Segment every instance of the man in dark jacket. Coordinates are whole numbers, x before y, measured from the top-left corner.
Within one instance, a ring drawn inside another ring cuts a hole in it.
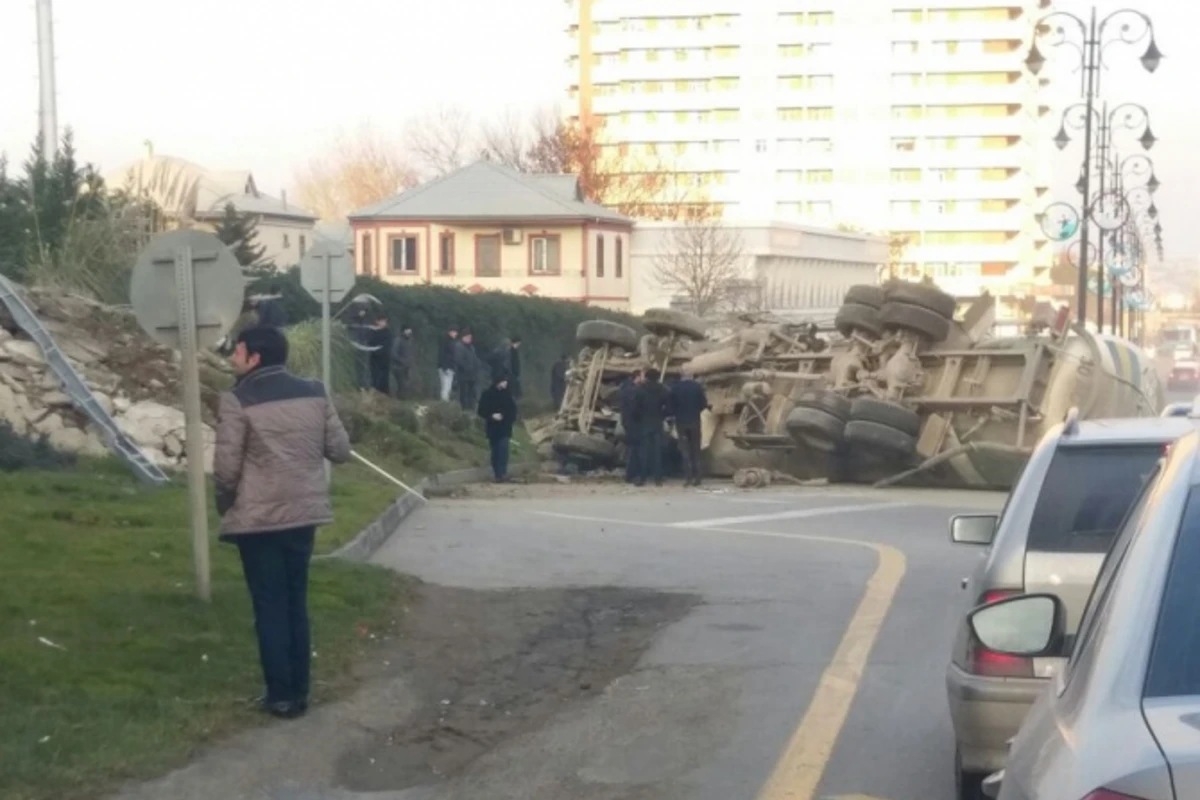
[[[439,387],[440,391],[439,397],[444,402],[449,402],[451,397],[456,369],[456,349],[459,332],[456,326],[449,328],[446,336],[442,338],[439,344],[437,365],[440,383]]]
[[[473,334],[467,330],[462,332],[455,346],[455,367],[454,380],[458,387],[458,400],[464,411],[469,411],[475,408],[479,376],[481,365],[473,344]]]
[[[669,411],[669,395],[665,387],[660,383],[658,373],[649,370],[635,393],[633,420],[640,439],[641,455],[640,469],[636,476],[635,485],[642,486],[648,478],[652,478],[657,486],[663,485],[663,473],[662,456],[664,423]]]
[[[681,380],[674,383],[670,390],[670,408],[675,420],[675,425],[684,466],[685,486],[701,484],[700,456],[701,446],[701,413],[708,408],[708,402],[704,388],[691,374],[685,372]]]
[[[644,378],[644,372],[639,372],[625,379],[620,388],[618,398],[621,425],[623,429],[626,448],[626,464],[625,479],[627,483],[635,483],[642,470],[642,441],[637,423],[635,419],[637,394]]]
[[[221,540],[237,544],[252,602],[261,663],[266,686],[262,708],[273,715],[288,718],[303,714],[309,703],[311,645],[307,605],[308,566],[313,550],[316,527],[333,520],[324,462],[344,463],[352,456],[348,435],[321,383],[296,377],[287,372],[288,341],[278,328],[253,327],[239,334],[231,361],[239,377],[233,389],[221,394],[213,463],[217,508],[222,518]]]
[[[564,354],[552,365],[550,377],[550,391],[553,407],[556,412],[560,410],[565,396],[567,383],[568,356]]]
[[[491,451],[491,462],[496,482],[501,483],[508,481],[509,447],[515,421],[517,417],[517,405],[509,389],[508,377],[501,375],[494,381],[492,386],[483,392],[480,398],[477,410],[478,416],[484,420]]]
[[[409,384],[415,373],[416,352],[411,325],[404,325],[400,336],[396,337],[392,350],[392,371],[395,388],[395,398],[404,399],[409,396],[410,388]]]
[[[368,343],[372,348],[369,359],[372,389],[384,395],[391,395],[390,381],[393,343],[395,338],[386,316],[381,315],[373,322]]]

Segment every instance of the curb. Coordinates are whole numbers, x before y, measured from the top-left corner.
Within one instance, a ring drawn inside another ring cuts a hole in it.
[[[410,492],[404,492],[383,514],[348,542],[332,553],[315,556],[314,559],[337,558],[354,562],[366,562],[397,532],[406,518],[423,503]],[[450,471],[425,478],[412,487],[418,492],[425,496],[430,488],[452,488],[488,480],[492,474],[490,466]],[[541,467],[541,462],[529,462],[511,465],[510,474],[519,476],[535,472]]]

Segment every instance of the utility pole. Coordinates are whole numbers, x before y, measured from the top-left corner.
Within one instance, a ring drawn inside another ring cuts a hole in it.
[[[54,49],[52,0],[36,0],[36,11],[38,35],[39,83],[39,128],[42,145],[46,158],[50,161],[56,157],[58,144],[58,131],[56,101],[55,56]]]

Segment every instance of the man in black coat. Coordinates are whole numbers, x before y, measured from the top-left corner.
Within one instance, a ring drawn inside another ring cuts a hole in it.
[[[701,450],[701,414],[709,406],[704,387],[690,374],[685,372],[681,380],[674,383],[670,390],[670,407],[675,420],[675,425],[684,466],[685,486],[701,484],[700,454]]]
[[[568,355],[564,354],[552,365],[550,377],[550,390],[551,398],[555,412],[561,409],[567,386]]]
[[[456,326],[449,328],[446,336],[442,338],[439,344],[437,365],[439,376],[439,397],[442,402],[449,402],[451,397],[456,369],[456,348],[459,332]]]
[[[416,353],[412,325],[404,325],[401,332],[400,336],[396,337],[392,349],[392,372],[394,380],[395,395],[397,399],[404,399],[410,396],[410,383],[415,373]]]
[[[621,425],[624,431],[626,450],[626,464],[625,479],[627,483],[636,483],[642,468],[642,441],[635,417],[636,411],[636,397],[644,377],[644,372],[638,372],[626,379],[621,385],[618,396],[618,403]]]
[[[517,413],[516,403],[510,392],[508,378],[502,375],[495,380],[492,386],[483,392],[480,398],[477,410],[478,416],[484,420],[491,451],[491,462],[496,482],[501,483],[508,481],[509,446]]]
[[[373,322],[370,334],[369,346],[373,348],[369,356],[371,383],[374,390],[385,395],[390,395],[392,351],[394,339],[394,335],[385,316],[381,316]]]
[[[477,388],[481,367],[481,363],[473,343],[473,334],[468,330],[464,330],[455,345],[455,367],[454,380],[458,387],[458,399],[463,410],[468,412],[475,407],[477,400]]]
[[[635,393],[633,420],[640,439],[641,455],[641,467],[636,476],[635,485],[642,486],[648,478],[652,478],[657,486],[663,486],[663,470],[662,457],[664,422],[669,413],[669,395],[667,389],[660,383],[658,374],[649,370]]]

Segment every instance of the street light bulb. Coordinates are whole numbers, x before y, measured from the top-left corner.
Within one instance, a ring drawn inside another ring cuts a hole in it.
[[[1045,65],[1045,59],[1038,48],[1036,42],[1033,42],[1028,55],[1025,61],[1025,65],[1032,74],[1037,76]]]
[[[1152,38],[1146,51],[1140,60],[1145,69],[1151,73],[1155,72],[1161,63],[1162,54],[1153,38]]]
[[[1065,125],[1062,125],[1053,140],[1059,150],[1063,150],[1067,147],[1071,140],[1069,135],[1065,129]]]
[[[1087,187],[1086,177],[1081,176],[1077,182],[1076,181],[1075,187],[1081,195],[1085,194],[1085,191]]]
[[[1144,133],[1140,138],[1140,143],[1144,150],[1151,150],[1157,140],[1150,128],[1148,124]]]
[[[1162,232],[1162,227],[1161,223],[1156,223],[1153,230],[1156,236],[1161,236]]]
[[[1153,173],[1146,185],[1146,188],[1152,193],[1156,192],[1161,185],[1159,181]]]
[[[1152,202],[1147,211],[1151,219],[1157,219],[1159,213],[1157,208],[1155,204]]]

